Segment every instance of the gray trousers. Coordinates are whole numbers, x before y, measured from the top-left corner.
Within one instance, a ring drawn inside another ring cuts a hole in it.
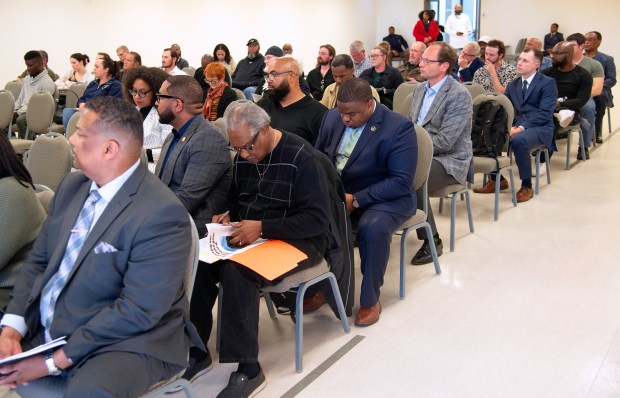
[[[447,174],[443,166],[436,160],[432,160],[428,182],[428,193],[432,192],[452,184],[456,184],[459,182],[451,175]],[[427,199],[427,207],[428,209],[427,220],[430,224],[433,235],[436,235],[437,231],[431,206],[429,201]],[[417,199],[417,208],[421,210],[423,209],[423,194],[421,190],[416,191]],[[428,239],[425,228],[418,228],[417,233],[418,239],[423,240]]]

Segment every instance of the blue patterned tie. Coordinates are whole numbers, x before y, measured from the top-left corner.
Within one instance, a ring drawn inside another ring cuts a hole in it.
[[[95,213],[95,205],[102,198],[97,190],[92,190],[83,207],[71,232],[62,261],[58,270],[50,279],[43,289],[40,304],[41,322],[45,328],[46,339],[51,339],[49,333],[54,314],[55,305],[59,295],[66,283],[77,258],[88,235]]]

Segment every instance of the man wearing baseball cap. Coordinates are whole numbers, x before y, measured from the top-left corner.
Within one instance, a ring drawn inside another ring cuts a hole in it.
[[[257,83],[263,78],[263,70],[265,67],[265,61],[264,57],[260,52],[260,45],[257,39],[253,38],[247,42],[248,52],[248,56],[239,62],[232,76],[232,83],[233,87],[242,90],[247,99],[252,100],[252,95],[256,90]]]

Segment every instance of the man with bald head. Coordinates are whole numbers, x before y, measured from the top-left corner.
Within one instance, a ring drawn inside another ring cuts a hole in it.
[[[415,42],[409,50],[409,58],[407,62],[397,68],[401,74],[403,78],[406,82],[422,82],[426,80],[421,77],[420,66],[419,66],[421,57],[427,46],[422,42]]]
[[[186,211],[176,198],[140,161],[143,139],[142,116],[124,100],[112,97],[98,97],[86,103],[75,133],[70,139],[75,167],[80,170],[66,176],[56,192],[46,221],[16,283],[12,298],[1,321],[0,358],[19,353],[25,349],[65,336],[67,345],[0,367],[0,384],[16,387],[20,396],[35,396],[53,386],[65,397],[101,397],[140,396],[156,382],[168,379],[187,366],[189,336],[198,346],[202,345],[191,322],[186,322],[188,311],[183,284],[190,251],[190,221]]]
[[[201,237],[206,233],[206,224],[210,222],[213,215],[222,212],[226,205],[229,185],[232,179],[232,167],[227,147],[227,141],[217,127],[201,116],[203,90],[193,77],[185,76],[169,76],[162,85],[157,96],[156,106],[161,123],[173,125],[173,129],[164,142],[155,173],[172,191],[185,207],[194,220]],[[207,297],[207,287],[204,282],[208,267],[198,267],[190,312],[191,321],[195,324],[206,347],[208,341],[212,323],[211,312],[205,309]],[[210,369],[212,361],[209,354],[192,346],[190,353],[190,366],[183,377],[190,381]]]
[[[524,50],[529,49],[537,50],[539,51],[543,51],[543,42],[539,38],[533,37],[528,38],[524,47]],[[552,66],[551,58],[547,57],[543,57],[542,61],[539,67],[539,71],[542,71]]]
[[[558,91],[558,101],[556,105],[556,111],[563,109],[568,109],[578,114],[583,106],[589,101],[593,82],[592,76],[583,68],[573,63],[573,56],[574,46],[569,42],[563,41],[555,45],[551,53],[552,67],[542,71],[543,74],[555,79]]]
[[[261,99],[257,104],[267,112],[271,119],[271,127],[278,129],[283,129],[291,133],[298,135],[314,145],[319,132],[322,119],[324,114],[327,110],[325,106],[308,95],[304,94],[300,88],[299,81],[300,68],[298,62],[292,58],[278,58],[274,63],[268,66],[267,71],[268,96]]]

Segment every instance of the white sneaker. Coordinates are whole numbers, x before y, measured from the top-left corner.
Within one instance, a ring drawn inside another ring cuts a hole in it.
[[[557,120],[558,119],[559,123],[562,128],[566,128],[572,121],[574,117],[575,112],[571,110],[566,109],[562,109],[557,113],[553,113]]]

